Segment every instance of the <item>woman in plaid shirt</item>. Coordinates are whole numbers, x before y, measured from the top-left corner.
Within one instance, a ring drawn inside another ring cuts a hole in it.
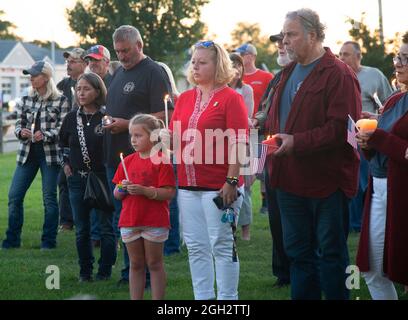
[[[58,223],[57,180],[59,169],[59,163],[57,149],[59,131],[62,121],[68,110],[67,100],[57,89],[52,78],[53,72],[52,66],[44,61],[38,61],[30,68],[22,71],[25,75],[29,74],[32,87],[28,95],[23,97],[17,107],[17,119],[15,127],[15,133],[20,142],[17,157],[17,165],[9,192],[9,203],[8,207],[9,217],[6,239],[1,243],[4,249],[21,247],[21,234],[23,223],[24,210],[23,205],[24,198],[39,169],[41,170],[43,195],[43,201],[45,213],[41,243],[41,249],[51,249],[56,247],[56,239]]]

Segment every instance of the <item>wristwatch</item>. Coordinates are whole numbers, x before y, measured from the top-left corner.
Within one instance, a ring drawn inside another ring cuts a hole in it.
[[[237,177],[231,176],[227,176],[226,179],[226,183],[227,183],[232,186],[237,186],[238,182],[239,182],[239,178]]]

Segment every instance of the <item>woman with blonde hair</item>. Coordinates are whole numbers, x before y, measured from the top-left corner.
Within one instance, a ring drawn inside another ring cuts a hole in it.
[[[56,239],[58,223],[57,182],[59,167],[59,160],[57,151],[58,135],[62,122],[68,110],[67,99],[59,93],[52,78],[53,74],[53,68],[48,62],[38,61],[28,69],[23,70],[24,75],[30,75],[31,87],[29,94],[21,99],[21,103],[17,105],[17,119],[14,132],[19,140],[19,147],[17,157],[17,165],[9,191],[9,218],[6,238],[1,245],[5,249],[21,247],[21,233],[23,224],[24,210],[23,203],[25,195],[40,168],[42,179],[43,202],[45,213],[41,243],[41,249],[52,249],[56,247]]]
[[[243,180],[240,176],[240,150],[245,154],[248,128],[248,116],[244,102],[241,96],[227,85],[233,77],[232,64],[225,49],[211,41],[200,41],[194,47],[188,73],[188,81],[196,87],[181,94],[177,102],[170,125],[170,130],[173,130],[179,188],[178,200],[184,241],[187,245],[195,299],[199,300],[212,299],[229,300],[238,299],[239,263],[235,248],[234,233],[238,214],[242,201],[238,190],[243,194]],[[217,295],[215,294],[214,283],[216,277]]]

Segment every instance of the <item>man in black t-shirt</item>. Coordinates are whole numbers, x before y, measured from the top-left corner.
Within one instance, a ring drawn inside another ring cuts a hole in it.
[[[151,114],[161,119],[165,119],[164,104],[164,96],[171,93],[171,87],[165,71],[156,63],[143,53],[143,41],[139,31],[133,26],[125,25],[116,29],[113,35],[113,43],[116,54],[121,65],[114,75],[107,94],[106,114],[113,117],[113,123],[106,127],[104,150],[108,180],[112,181],[120,160],[120,153],[127,155],[133,152],[130,142],[128,130],[129,121],[136,113],[146,113]],[[127,254],[126,247],[124,249],[125,267],[122,271],[121,283],[127,283],[129,278],[129,259]],[[118,223],[121,207],[121,201],[115,201],[115,208],[114,225],[118,238],[120,238]],[[115,185],[111,184],[113,191]]]

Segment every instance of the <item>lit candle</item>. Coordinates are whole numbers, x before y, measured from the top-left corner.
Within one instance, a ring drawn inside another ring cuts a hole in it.
[[[112,117],[108,115],[105,115],[102,119],[102,125],[105,126],[110,125],[112,122]]]
[[[123,156],[123,153],[120,153],[120,156],[122,165],[125,175],[127,181],[130,181],[128,175],[125,164]]]
[[[33,123],[31,124],[31,128],[32,140],[31,138],[32,142],[36,142],[34,140],[34,132],[35,124]]]
[[[373,98],[377,105],[378,106],[377,111],[378,113],[378,110],[382,108],[383,106],[377,94],[377,93],[376,91],[373,95]]]
[[[361,119],[356,122],[356,126],[359,131],[364,132],[372,131],[376,130],[378,122],[376,119]]]
[[[164,98],[165,110],[165,124],[167,130],[168,128],[168,102],[169,96],[167,93]]]
[[[267,136],[265,140],[262,141],[262,144],[267,145],[270,147],[272,147],[276,149],[279,148],[279,145],[276,137],[275,139],[275,136],[271,135],[273,136]]]

